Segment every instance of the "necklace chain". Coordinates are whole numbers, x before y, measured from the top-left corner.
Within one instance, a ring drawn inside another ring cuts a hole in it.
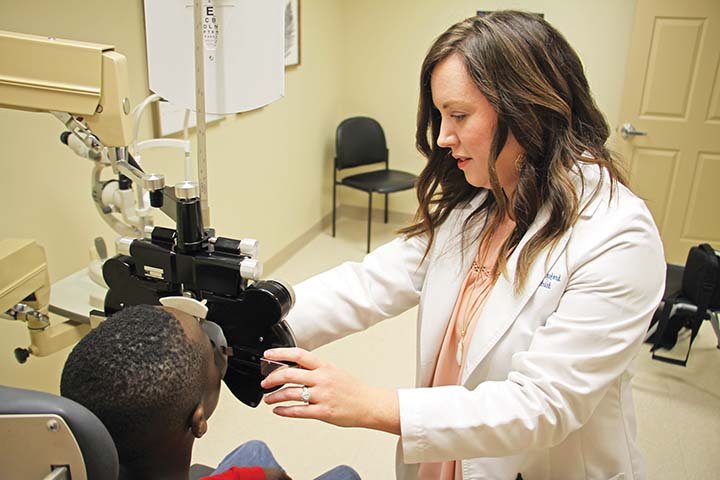
[[[464,352],[464,339],[468,329],[477,312],[489,289],[493,286],[498,275],[498,272],[494,272],[497,262],[497,258],[490,264],[485,264],[489,252],[490,246],[493,242],[495,234],[489,236],[480,246],[477,254],[471,265],[471,270],[475,275],[471,288],[464,294],[470,296],[475,292],[480,282],[483,283],[482,290],[473,298],[471,302],[466,302],[463,314],[459,318],[461,329],[456,351],[456,359],[458,366],[462,367]],[[500,234],[503,239],[506,238],[506,232],[504,231]]]
[[[487,281],[492,276],[492,266],[488,265],[479,265],[476,258],[472,263],[471,267],[475,275],[472,286],[468,293],[472,293],[476,290],[478,285],[481,281],[486,282],[483,289],[473,301],[471,306],[466,303],[464,315],[462,319],[461,335],[464,339],[465,334],[477,307],[478,307],[479,300],[492,283]]]
[[[484,283],[482,289],[472,300],[472,302],[466,302],[463,314],[459,319],[461,323],[460,338],[458,342],[456,353],[456,359],[458,366],[462,366],[464,341],[468,328],[476,314],[481,302],[489,289],[494,284],[493,273],[492,273],[494,266],[490,265],[480,265],[477,258],[472,263],[471,268],[475,275],[471,288],[467,291],[466,295],[472,295],[475,291],[481,281]]]

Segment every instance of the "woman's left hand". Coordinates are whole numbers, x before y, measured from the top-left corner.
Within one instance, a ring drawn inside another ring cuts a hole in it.
[[[286,402],[303,402],[302,395],[305,387],[309,400],[300,405],[279,405],[272,410],[275,414],[286,417],[316,419],[339,426],[348,427],[362,427],[400,434],[399,404],[396,391],[371,387],[361,382],[335,366],[320,360],[316,355],[299,348],[277,348],[264,352],[265,358],[276,361],[297,363],[300,368],[283,368],[274,371],[261,382],[261,386],[267,389],[286,384],[292,384],[265,396],[265,402],[270,405]]]

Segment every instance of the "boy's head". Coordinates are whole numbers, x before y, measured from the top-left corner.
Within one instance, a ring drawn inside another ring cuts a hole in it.
[[[214,351],[210,341],[203,332],[197,319],[184,312],[170,308],[143,305],[128,307],[114,314],[80,341],[70,354],[63,370],[61,382],[61,394],[83,405],[94,413],[106,426],[115,442],[121,463],[127,465],[142,463],[144,458],[155,457],[160,449],[172,448],[201,436],[207,431],[207,421],[218,403],[221,377],[220,369],[214,360]]]

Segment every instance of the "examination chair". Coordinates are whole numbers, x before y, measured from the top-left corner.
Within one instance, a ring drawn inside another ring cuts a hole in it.
[[[0,438],[4,446],[0,450],[0,480],[116,480],[119,472],[118,456],[112,439],[105,427],[95,415],[83,406],[69,399],[43,392],[0,386]],[[196,464],[191,466],[189,480],[196,480],[213,472],[213,467]]]
[[[10,480],[56,480],[65,479],[80,480],[117,479],[119,467],[117,453],[112,439],[105,427],[96,416],[80,404],[62,397],[42,392],[0,386],[0,430],[3,446],[0,450],[0,478]]]

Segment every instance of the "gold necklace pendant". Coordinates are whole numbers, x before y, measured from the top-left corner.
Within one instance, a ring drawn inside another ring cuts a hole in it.
[[[463,348],[464,336],[461,336],[461,338],[458,343],[456,353],[456,361],[459,367],[462,367],[463,353]]]
[[[467,299],[463,309],[463,313],[458,320],[460,329],[460,340],[458,341],[455,358],[458,366],[462,368],[464,353],[464,338],[474,318],[477,314],[478,310],[482,305],[490,289],[494,284],[497,277],[498,273],[494,271],[497,259],[492,260],[490,264],[486,264],[488,251],[485,247],[487,245],[481,244],[478,249],[478,252],[471,265],[471,271],[475,276],[469,289],[467,294],[471,296],[476,292],[478,285],[482,283],[481,289],[472,300]],[[494,240],[498,241],[503,240],[509,235],[506,225],[514,228],[514,222],[502,224],[502,229],[499,237],[495,238],[494,234],[484,240],[488,244],[492,244]]]

